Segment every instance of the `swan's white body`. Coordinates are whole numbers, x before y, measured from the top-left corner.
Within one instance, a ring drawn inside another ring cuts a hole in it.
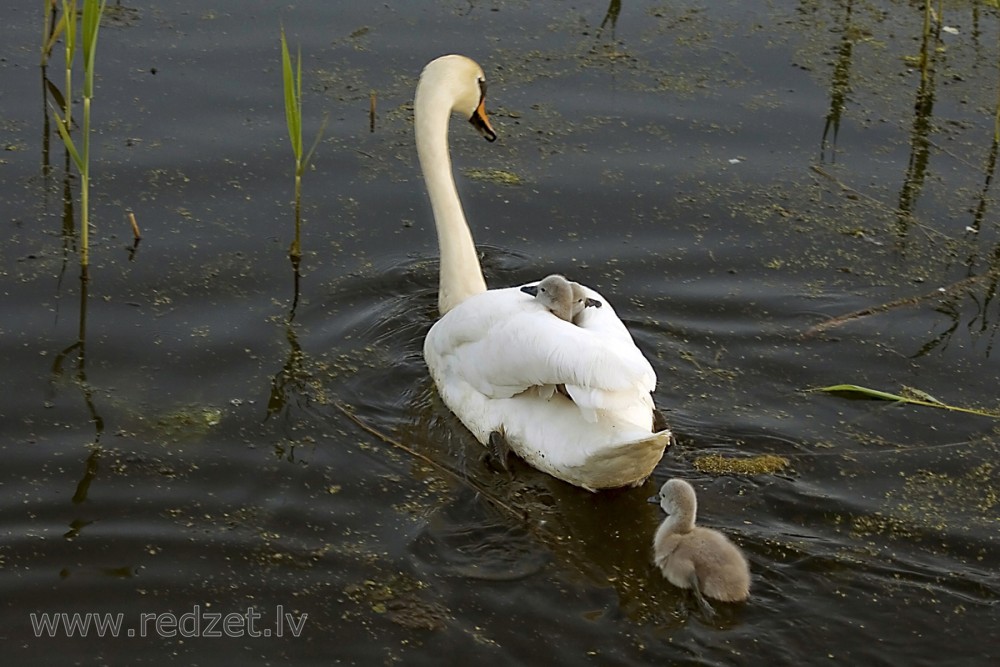
[[[690,484],[680,479],[671,479],[662,486],[659,496],[662,509],[668,514],[659,527],[654,538],[654,562],[668,581],[678,587],[693,589],[700,603],[711,613],[711,606],[702,598],[702,594],[718,600],[734,602],[748,599],[750,584],[750,574],[748,564],[741,550],[725,536],[717,531],[695,525],[697,506],[696,494]]]
[[[512,450],[532,466],[572,484],[593,490],[639,484],[648,478],[670,440],[669,429],[653,433],[653,404],[650,394],[656,382],[654,371],[604,297],[584,286],[588,296],[601,302],[601,308],[586,308],[573,324],[554,316],[544,305],[518,287],[488,291],[453,179],[447,140],[448,123],[453,110],[467,116],[491,140],[495,137],[484,110],[484,76],[480,67],[466,57],[451,55],[432,61],[423,71],[415,98],[415,128],[418,153],[435,217],[441,256],[439,306],[442,316],[430,329],[424,344],[424,356],[442,399],[481,443],[487,444],[493,432],[502,435]],[[569,397],[552,390],[564,384]]]

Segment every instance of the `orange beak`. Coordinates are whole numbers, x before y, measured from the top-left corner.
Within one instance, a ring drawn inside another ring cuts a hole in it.
[[[470,123],[477,129],[484,138],[491,142],[496,141],[497,135],[492,127],[486,112],[485,103],[485,96],[483,96],[470,119]]]

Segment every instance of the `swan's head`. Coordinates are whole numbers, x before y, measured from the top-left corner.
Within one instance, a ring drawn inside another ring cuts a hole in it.
[[[451,111],[459,114],[468,119],[484,138],[491,142],[497,138],[487,115],[485,105],[486,86],[485,75],[481,67],[470,58],[455,54],[440,57],[430,62],[423,70],[417,89],[417,99],[415,106],[420,107],[420,99],[425,95],[443,96],[439,103],[450,104]]]
[[[657,496],[652,497],[651,501],[658,502],[665,513],[670,516],[679,515],[689,516],[693,519],[696,509],[696,495],[693,487],[687,482],[681,479],[675,478],[669,480],[663,484]]]
[[[573,282],[558,274],[553,274],[545,278],[537,284],[522,287],[521,291],[536,297],[543,306],[562,319],[572,322],[587,306],[600,307],[602,302],[588,297],[583,287],[577,283]]]

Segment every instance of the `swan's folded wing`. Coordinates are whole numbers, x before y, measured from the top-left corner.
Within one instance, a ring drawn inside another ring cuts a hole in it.
[[[606,392],[652,391],[655,386],[655,375],[651,366],[631,340],[574,325],[541,309],[514,313],[502,321],[496,321],[477,338],[453,347],[449,353],[457,356],[455,368],[460,368],[468,381],[485,395],[496,398],[511,397],[532,386],[565,384]]]

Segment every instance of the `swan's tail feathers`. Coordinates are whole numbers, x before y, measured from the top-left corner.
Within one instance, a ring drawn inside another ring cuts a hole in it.
[[[652,473],[672,439],[671,431],[667,430],[652,434],[648,437],[623,443],[617,447],[602,449],[592,454],[580,468],[587,471],[586,477],[575,483],[591,490],[598,490],[641,485]]]

